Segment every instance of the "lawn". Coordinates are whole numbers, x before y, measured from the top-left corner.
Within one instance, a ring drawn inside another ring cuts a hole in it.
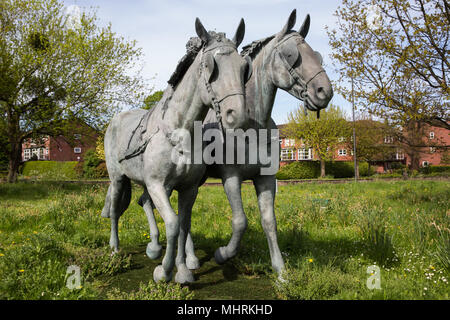
[[[327,183],[278,186],[276,205],[279,242],[287,267],[282,283],[272,272],[267,243],[260,222],[255,193],[251,185],[243,185],[244,208],[248,217],[248,229],[243,239],[240,254],[224,265],[217,265],[213,258],[215,248],[226,244],[231,235],[231,210],[221,186],[206,186],[201,188],[193,211],[192,232],[197,254],[201,261],[201,268],[195,271],[196,282],[186,287],[173,284],[156,284],[151,280],[154,267],[162,260],[152,261],[145,256],[146,245],[149,240],[149,231],[144,211],[136,204],[142,188],[135,186],[131,205],[120,221],[121,253],[111,256],[107,246],[109,239],[109,220],[100,217],[107,186],[103,184],[94,185],[51,182],[0,184],[0,299],[449,299],[450,257],[450,180],[434,181],[381,181],[338,184]],[[74,289],[66,288],[66,282],[71,276],[66,270],[71,265],[80,266],[82,284]],[[367,288],[367,279],[374,276],[367,267],[375,265],[380,269],[380,289]],[[164,224],[157,214],[162,243],[165,244]],[[174,193],[170,201],[176,204],[178,194]]]

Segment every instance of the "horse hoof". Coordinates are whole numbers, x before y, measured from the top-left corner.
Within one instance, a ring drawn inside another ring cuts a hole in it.
[[[215,256],[214,254],[215,260],[218,264],[224,264],[228,259],[226,253],[226,247],[219,247],[215,252]]]
[[[158,244],[157,245],[153,245],[151,241],[147,246],[146,253],[149,258],[153,260],[155,260],[161,257],[162,251],[162,246]]]
[[[164,282],[168,282],[171,280],[172,276],[172,272],[169,274],[167,274],[162,265],[158,265],[155,269],[153,274],[153,278],[155,282],[164,281]]]
[[[200,263],[197,257],[195,256],[187,256],[186,260],[186,264],[187,268],[191,270],[195,270],[200,268]]]
[[[191,271],[185,265],[181,267],[177,267],[178,270],[175,276],[175,282],[176,282],[180,284],[193,283],[195,279]]]

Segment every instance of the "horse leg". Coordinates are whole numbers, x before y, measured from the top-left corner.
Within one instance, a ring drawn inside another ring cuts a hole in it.
[[[118,252],[119,248],[118,223],[119,218],[128,207],[131,199],[131,184],[129,178],[124,176],[113,180],[110,185],[110,199],[111,203],[110,210],[111,227],[110,246],[113,250],[113,254],[114,253]]]
[[[151,259],[157,259],[161,256],[162,252],[162,247],[159,242],[159,229],[158,229],[153,210],[155,208],[146,188],[144,188],[144,192],[140,198],[138,202],[143,208],[146,214],[149,225],[150,231],[151,242],[148,243],[146,251],[147,256]]]
[[[147,183],[147,188],[149,195],[164,221],[166,230],[167,248],[161,265],[157,266],[154,271],[153,276],[155,282],[163,280],[167,282],[171,280],[172,276],[172,271],[175,264],[175,258],[176,242],[179,232],[179,220],[177,215],[171,206],[167,192],[162,184],[158,183],[152,183],[151,185]]]
[[[187,267],[191,270],[195,270],[200,268],[200,264],[199,260],[196,256],[194,250],[194,244],[192,238],[191,233],[189,230],[187,237],[185,249],[186,251],[186,263]]]
[[[284,262],[278,245],[277,236],[277,228],[276,219],[274,211],[274,203],[275,197],[276,181],[274,176],[260,176],[253,180],[258,199],[258,203],[261,215],[261,222],[267,238],[273,268],[281,277],[281,273],[284,269]]]
[[[195,201],[198,192],[198,188],[193,188],[185,190],[179,192],[178,205],[178,216],[180,220],[180,230],[178,238],[178,251],[176,260],[177,272],[175,276],[175,282],[182,284],[194,282],[194,278],[192,272],[188,268],[186,264],[186,247],[188,234],[190,229],[191,221],[191,217],[192,207]]]
[[[241,194],[241,179],[237,176],[232,176],[225,178],[223,183],[226,194],[232,210],[232,229],[233,231],[232,236],[227,246],[218,248],[215,253],[215,259],[217,263],[222,264],[237,254],[242,237],[247,227],[247,220],[243,208]]]
[[[101,217],[108,218],[110,218],[111,200],[111,183],[108,188],[107,194],[105,199],[105,203],[103,209],[101,213]]]

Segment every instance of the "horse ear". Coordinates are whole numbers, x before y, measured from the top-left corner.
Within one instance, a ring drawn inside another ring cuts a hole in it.
[[[300,29],[299,30],[299,34],[304,38],[306,38],[307,35],[310,27],[310,16],[308,13]]]
[[[196,18],[195,22],[195,26],[196,32],[199,37],[204,43],[208,43],[210,39],[210,36],[204,27],[199,18]]]
[[[233,41],[236,45],[237,48],[241,43],[244,37],[245,31],[245,23],[243,18],[241,18],[239,25],[233,38]]]
[[[289,17],[287,22],[283,28],[279,33],[279,36],[284,36],[287,32],[293,28],[296,22],[296,9],[294,9],[291,13]]]

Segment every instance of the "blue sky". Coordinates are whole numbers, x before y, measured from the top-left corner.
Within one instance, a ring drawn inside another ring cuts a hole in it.
[[[164,89],[167,81],[175,68],[178,61],[185,53],[185,44],[189,38],[195,35],[194,18],[199,17],[206,29],[225,32],[229,38],[233,36],[241,18],[245,18],[246,32],[242,45],[271,35],[279,31],[284,25],[291,11],[297,8],[297,22],[294,29],[299,29],[307,12],[311,17],[311,25],[309,33],[306,39],[313,49],[318,51],[323,55],[325,68],[330,78],[336,79],[329,55],[331,51],[324,25],[334,28],[336,18],[332,15],[341,1],[336,0],[299,0],[295,1],[285,0],[223,0],[219,1],[195,0],[183,1],[175,0],[165,1],[143,0],[63,0],[67,6],[76,5],[82,8],[96,7],[100,24],[111,22],[114,31],[128,39],[137,41],[137,45],[143,49],[144,77],[149,79],[149,83],[155,90]],[[288,112],[298,107],[299,101],[283,91],[278,90],[272,115],[277,124],[286,122]],[[349,115],[351,110],[351,104],[335,93],[332,102],[342,107]]]

